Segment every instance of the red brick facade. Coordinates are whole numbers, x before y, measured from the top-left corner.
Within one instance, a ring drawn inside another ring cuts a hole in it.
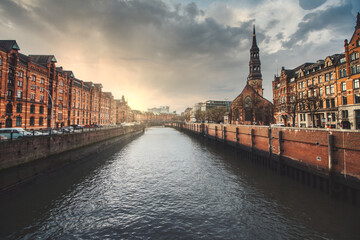
[[[91,124],[95,124],[108,125],[116,123],[116,110],[114,98],[110,92],[106,93],[102,92],[102,85],[89,82],[85,82],[76,78],[72,71],[67,71],[60,67],[56,67],[56,58],[52,55],[31,55],[27,56],[20,53],[20,49],[15,40],[0,40],[0,128],[9,127],[21,127],[27,129],[43,129],[52,127],[57,128],[74,124],[86,125]]]
[[[331,128],[356,129],[360,129],[360,91],[359,87],[360,71],[359,53],[360,51],[360,15],[358,14],[354,33],[350,41],[345,40],[344,49],[344,53],[328,56],[323,60],[319,60],[315,63],[305,63],[293,69],[285,69],[283,66],[280,76],[274,76],[273,87],[274,117],[277,123],[281,123],[287,126]]]

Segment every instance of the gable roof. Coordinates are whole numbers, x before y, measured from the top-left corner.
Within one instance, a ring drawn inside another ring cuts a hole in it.
[[[28,56],[32,59],[30,60],[38,64],[45,66],[47,66],[48,63],[52,62],[56,63],[57,61],[54,55],[30,55]]]
[[[9,52],[13,49],[16,50],[20,50],[20,49],[16,41],[14,40],[0,40],[0,49],[8,53]]]
[[[255,89],[248,84],[248,83],[247,81],[246,85],[240,94],[233,100],[231,104],[241,96],[245,90],[249,89],[251,91],[258,97],[261,99],[263,99],[272,105],[274,104],[268,100],[255,91]]]

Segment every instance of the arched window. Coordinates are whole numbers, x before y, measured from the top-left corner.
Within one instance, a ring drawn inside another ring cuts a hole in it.
[[[30,113],[35,113],[35,105],[31,105],[30,108]]]
[[[18,103],[16,107],[16,111],[17,113],[21,113],[22,111],[22,104],[20,103]]]
[[[13,112],[13,107],[11,103],[8,103],[6,106],[6,113],[8,114],[12,114]]]
[[[35,122],[35,118],[34,117],[30,117],[30,126],[34,126]]]
[[[16,126],[17,126],[21,127],[22,123],[20,122],[22,122],[22,118],[21,117],[17,117],[16,120]]]
[[[12,126],[12,120],[9,116],[5,121],[5,127],[7,128],[11,128]]]
[[[43,117],[40,117],[39,120],[39,126],[43,126]]]

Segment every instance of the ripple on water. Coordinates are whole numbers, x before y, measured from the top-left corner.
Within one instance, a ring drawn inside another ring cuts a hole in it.
[[[28,220],[21,220],[21,215],[15,207],[7,209],[0,207],[0,213],[9,214],[18,214],[7,224],[13,231],[5,235],[9,238],[40,239],[275,239],[334,238],[344,235],[332,227],[334,223],[342,225],[341,229],[350,231],[349,236],[360,231],[349,221],[355,219],[357,215],[346,210],[342,216],[339,210],[334,210],[339,219],[333,219],[327,210],[334,209],[332,204],[321,202],[324,198],[312,190],[282,178],[263,168],[253,164],[243,157],[236,159],[234,154],[227,154],[170,128],[151,128],[146,130],[145,134],[129,143],[108,159],[99,158],[96,162],[85,162],[67,170],[67,184],[55,175],[39,181],[24,192],[17,193],[14,206],[23,204],[28,198],[40,202],[33,211],[26,207],[23,214],[29,215]],[[303,195],[313,200],[306,203],[312,206],[304,206],[298,194],[292,193],[294,188]],[[76,174],[76,169],[87,165],[94,167],[87,172]],[[33,196],[31,192],[46,194],[48,190],[53,197],[44,199],[43,195]],[[337,205],[342,211],[348,207]],[[12,226],[16,222],[21,222],[17,227]],[[319,209],[317,213],[311,210],[315,208]]]

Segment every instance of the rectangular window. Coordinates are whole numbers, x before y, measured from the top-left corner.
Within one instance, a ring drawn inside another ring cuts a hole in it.
[[[36,80],[36,76],[32,75],[31,78],[31,80],[35,82]]]
[[[40,102],[44,102],[44,96],[42,95],[40,95]]]
[[[360,95],[359,94],[355,94],[354,96],[354,100],[355,104],[356,104],[360,103]]]
[[[319,79],[319,83],[323,82],[322,81],[322,76],[320,74]]]
[[[330,100],[328,99],[326,99],[326,108],[329,108],[330,106]]]
[[[315,85],[316,79],[314,78],[316,77],[312,78],[312,85]]]
[[[40,81],[41,84],[44,84],[45,82],[44,78],[41,78]]]
[[[31,90],[36,90],[36,85],[31,85]]]
[[[335,99],[333,98],[331,99],[330,100],[330,105],[333,109],[335,106]]]
[[[342,91],[346,91],[346,82],[342,82],[341,85],[341,89]]]
[[[313,89],[313,96],[316,97],[316,89]]]
[[[319,89],[319,96],[322,96],[323,95],[323,91],[321,87]]]
[[[347,96],[342,96],[342,103],[343,105],[347,105]]]
[[[16,112],[19,113],[23,112],[22,111],[22,104],[20,103],[18,103],[16,108]]]
[[[335,116],[336,118],[335,113],[331,113],[332,122],[333,121],[337,120],[335,118]]]
[[[351,66],[351,74],[355,74],[356,72],[355,66]]]
[[[334,89],[334,85],[330,85],[330,94],[334,94],[335,93]]]
[[[360,65],[356,65],[356,73],[360,73]]]
[[[330,93],[330,88],[331,87],[327,86],[326,85],[325,90],[326,95],[329,95]]]
[[[331,72],[330,75],[330,80],[333,80],[333,72]]]
[[[350,56],[351,61],[355,60],[355,54],[353,52]]]
[[[311,84],[312,83],[310,79],[307,80],[307,85],[310,86]]]
[[[0,58],[0,66],[2,66],[2,58]]]
[[[359,59],[359,53],[357,52],[355,52],[355,59]]]
[[[30,96],[31,100],[31,101],[35,101],[35,93],[31,93],[31,98]]]
[[[348,110],[343,110],[342,113],[342,118],[348,118]]]
[[[339,70],[339,74],[340,76],[338,77],[342,78],[343,76],[343,70],[341,69]]]
[[[354,89],[359,89],[359,79],[355,79],[354,82]]]
[[[327,72],[325,75],[325,81],[329,81],[329,74]]]

